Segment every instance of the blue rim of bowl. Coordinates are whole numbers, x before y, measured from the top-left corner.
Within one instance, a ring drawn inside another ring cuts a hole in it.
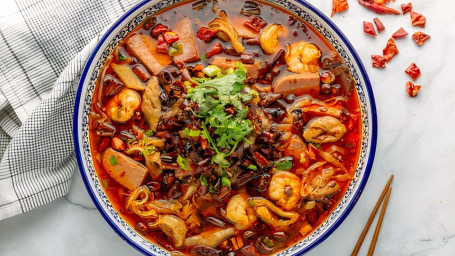
[[[294,0],[298,3],[307,8],[314,13],[333,29],[346,46],[357,64],[366,87],[370,104],[372,129],[370,150],[368,160],[363,177],[358,188],[349,204],[338,219],[327,229],[323,235],[312,242],[306,247],[293,255],[302,255],[308,252],[318,245],[331,235],[341,224],[345,220],[357,202],[364,189],[370,174],[374,160],[377,140],[377,115],[375,102],[373,92],[369,78],[362,62],[357,53],[347,38],[335,24],[323,13],[306,1],[298,0]],[[79,106],[83,85],[90,67],[90,65],[101,46],[117,27],[135,11],[152,1],[153,0],[144,0],[129,10],[116,21],[107,31],[100,40],[90,55],[82,72],[76,95],[73,118],[73,139],[78,166],[84,183],[89,194],[96,207],[105,220],[117,234],[131,246],[140,252],[146,255],[150,255],[150,253],[130,239],[126,234],[121,231],[118,227],[108,216],[104,209],[96,198],[90,185],[84,168],[80,151],[78,125]]]

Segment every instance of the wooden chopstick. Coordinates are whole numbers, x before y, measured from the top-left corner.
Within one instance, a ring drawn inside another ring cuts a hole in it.
[[[356,256],[358,253],[371,224],[379,208],[379,207],[383,200],[387,192],[394,177],[394,175],[391,175],[382,192],[378,199],[378,200],[374,208],[371,213],[367,222],[365,226],[351,255],[352,256]]]
[[[367,256],[371,256],[373,255],[377,240],[381,227],[382,223],[385,213],[389,199],[392,188],[393,187],[389,187],[384,203],[382,207],[378,222],[376,226],[375,230],[369,250]]]

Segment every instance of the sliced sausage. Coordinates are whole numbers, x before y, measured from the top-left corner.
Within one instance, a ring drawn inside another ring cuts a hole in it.
[[[142,185],[147,177],[148,170],[145,166],[129,157],[111,148],[107,148],[103,154],[102,159],[102,164],[107,173],[115,180],[122,185],[128,189],[133,190]]]
[[[149,36],[142,34],[136,34],[127,39],[126,43],[130,52],[141,61],[148,70],[155,75],[159,73],[163,68],[172,62],[171,58],[167,54],[157,53],[156,48],[157,41]]]
[[[174,57],[174,61],[177,62],[181,61],[182,62],[193,62],[199,60],[199,54],[196,46],[194,33],[193,32],[191,21],[187,16],[183,20],[176,24],[173,31],[178,34],[183,48],[183,53]]]
[[[291,74],[283,76],[279,78],[274,82],[273,87],[273,91],[276,93],[282,93],[286,95],[293,93],[297,95],[308,94],[311,92],[319,93],[319,86],[320,82],[319,73],[315,72],[316,73],[311,73]]]
[[[223,72],[228,69],[232,67],[232,68],[235,67],[235,63],[242,60],[238,59],[231,59],[220,57],[214,57],[214,58],[210,64],[215,65],[219,67]],[[262,67],[262,63],[259,61],[255,61],[254,64],[243,64],[249,74],[252,78],[257,79],[259,75],[259,71]]]

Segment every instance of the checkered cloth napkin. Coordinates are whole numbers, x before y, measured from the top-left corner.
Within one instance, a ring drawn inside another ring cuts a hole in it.
[[[67,193],[74,168],[76,164],[72,139],[72,120],[75,95],[81,72],[89,55],[102,35],[102,30],[140,0],[2,0],[0,10],[0,186],[0,220],[22,213],[49,202]]]

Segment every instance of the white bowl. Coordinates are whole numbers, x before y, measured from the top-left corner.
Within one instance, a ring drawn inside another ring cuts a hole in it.
[[[90,107],[97,79],[107,58],[122,39],[148,17],[160,10],[181,1],[178,0],[145,0],[124,14],[107,32],[100,41],[89,58],[82,74],[75,102],[73,130],[74,142],[79,168],[87,189],[93,201],[101,214],[109,225],[127,242],[142,253],[150,255],[171,255],[166,251],[143,237],[125,222],[109,201],[103,190],[94,168],[93,161],[89,146],[89,119]],[[278,255],[299,255],[304,254],[327,238],[343,221],[351,211],[363,190],[369,176],[373,162],[376,147],[377,129],[377,123],[375,103],[369,79],[359,57],[347,39],[337,27],[321,12],[305,1],[279,0],[272,2],[283,7],[299,16],[322,35],[332,44],[334,48],[349,67],[356,82],[356,87],[360,103],[362,121],[362,137],[360,155],[354,177],[342,199],[336,208],[320,226],[307,237]]]

